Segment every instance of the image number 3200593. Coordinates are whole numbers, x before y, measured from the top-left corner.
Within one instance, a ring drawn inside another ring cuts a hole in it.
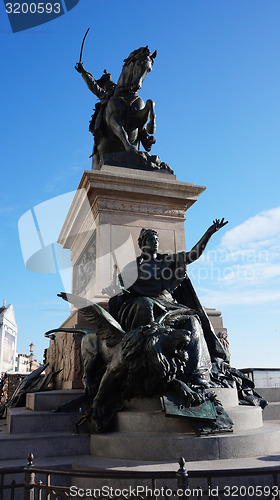
[[[29,29],[53,20],[63,15],[72,9],[78,4],[79,0],[49,0],[44,2],[36,0],[23,0],[11,2],[11,1],[4,0],[6,12],[8,16],[12,31],[17,32]]]

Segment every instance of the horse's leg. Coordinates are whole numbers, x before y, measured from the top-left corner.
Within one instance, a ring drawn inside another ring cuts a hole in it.
[[[154,102],[150,99],[146,101],[146,105],[139,109],[132,110],[130,119],[133,124],[138,127],[138,136],[145,150],[149,152],[151,149],[153,144],[156,142],[154,137],[152,134],[156,131],[155,119]],[[147,122],[150,115],[150,120],[148,124]]]
[[[148,101],[147,99],[146,106],[147,106],[149,110],[150,120],[146,127],[147,132],[150,134],[154,134],[156,130],[155,117],[156,119],[155,109],[154,111],[155,104],[153,100],[149,99]]]
[[[155,104],[153,100],[149,99],[146,102],[145,106],[141,107],[141,103],[139,107],[131,108],[131,112],[130,121],[135,125],[141,130],[146,129],[149,134],[154,134],[156,130],[156,126],[155,121],[156,116],[154,108],[155,108]],[[139,101],[143,103],[142,99],[139,98],[137,102],[139,105]],[[151,118],[148,124],[147,123],[149,117]]]
[[[116,116],[110,118],[110,126],[114,134],[119,138],[123,145],[126,151],[138,151],[138,147],[132,144],[131,144],[128,138],[128,135],[122,124],[122,122],[120,118]]]
[[[137,147],[130,143],[128,134],[125,129],[123,125],[124,125],[126,111],[126,107],[121,105],[118,101],[113,98],[108,102],[106,113],[106,122],[108,127],[114,135],[118,137],[126,151],[138,151]]]
[[[153,145],[156,141],[153,135],[149,135],[147,132],[146,128],[143,128],[143,129],[139,131],[139,136],[138,136],[145,150],[148,152],[150,151]]]

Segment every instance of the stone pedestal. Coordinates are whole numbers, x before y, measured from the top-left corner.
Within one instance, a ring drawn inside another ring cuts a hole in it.
[[[185,214],[206,187],[178,181],[175,175],[165,171],[154,172],[121,167],[104,165],[100,171],[85,171],[81,180],[58,239],[64,248],[71,250],[72,272],[72,292],[98,303],[106,308],[109,296],[103,290],[112,283],[113,278],[129,263],[134,261],[140,252],[137,240],[142,227],[156,229],[160,236],[160,253],[173,253],[185,250]],[[81,335],[58,333],[47,353],[47,359],[53,369],[63,369],[56,379],[56,389],[81,388],[82,372],[80,354]],[[67,327],[91,327],[81,315],[72,309],[72,313],[62,326]],[[218,335],[224,331],[219,311],[208,310],[210,318]],[[129,277],[133,281],[123,283],[127,288],[134,282],[137,276]]]
[[[230,360],[229,342],[227,330],[223,325],[223,320],[221,314],[221,312],[213,308],[209,308],[205,307],[205,310],[208,316],[217,337],[218,337],[226,352],[228,357],[228,360]]]
[[[188,183],[177,181],[175,176],[167,172],[154,172],[109,166],[103,166],[101,171],[85,171],[59,237],[58,242],[62,244],[64,248],[70,249],[73,269],[72,284],[72,292],[103,304],[107,299],[101,291],[111,283],[113,277],[114,265],[118,265],[118,272],[122,271],[123,267],[130,262],[134,261],[139,252],[137,241],[141,228],[145,227],[157,230],[160,237],[160,252],[174,253],[185,249],[185,231],[184,224],[186,211],[206,188]]]

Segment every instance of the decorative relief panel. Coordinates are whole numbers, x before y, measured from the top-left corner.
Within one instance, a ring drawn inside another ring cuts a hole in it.
[[[80,257],[77,261],[73,267],[73,293],[79,295],[85,292],[87,287],[90,282],[94,283],[96,278],[96,229],[82,253]]]

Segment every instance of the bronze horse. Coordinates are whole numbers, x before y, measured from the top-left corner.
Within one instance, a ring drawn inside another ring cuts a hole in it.
[[[138,94],[144,80],[152,68],[156,54],[156,50],[152,55],[147,45],[134,51],[124,61],[123,68],[117,84],[111,81],[111,75],[106,72],[98,81],[94,80],[91,74],[86,71],[80,62],[75,67],[82,75],[90,90],[102,101],[97,104],[90,128],[95,138],[93,154],[96,165],[100,164],[103,154],[114,153],[125,151],[140,154],[140,142],[146,151],[150,151],[155,141],[154,135],[156,129],[155,120],[154,101],[148,99],[145,104]]]

